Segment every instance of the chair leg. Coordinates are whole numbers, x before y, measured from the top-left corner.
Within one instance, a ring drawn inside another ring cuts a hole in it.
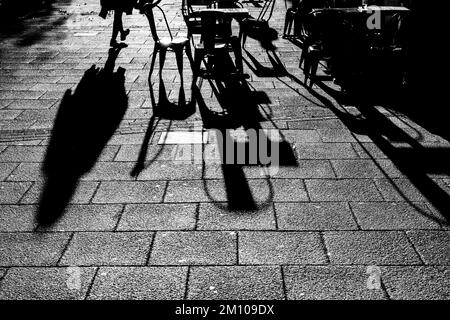
[[[186,45],[185,51],[186,49],[186,54],[190,63],[191,70],[193,70],[194,66],[194,61],[192,55],[191,46],[190,48],[190,43],[189,41]]]
[[[163,67],[164,66],[167,49],[168,48],[163,47],[159,49],[160,64],[159,67],[159,81],[160,85],[159,90],[159,103],[168,101],[167,100],[167,96],[165,90],[165,88],[162,75]]]
[[[306,52],[305,54],[303,67],[304,79],[304,84],[307,85],[308,80],[310,73],[310,58]]]
[[[235,60],[237,70],[241,75],[243,72],[243,65],[242,50],[240,44],[239,39],[232,39],[235,40],[231,42],[235,56],[236,62]]]
[[[194,86],[195,85],[200,72],[201,63],[203,58],[203,52],[198,51],[200,50],[195,50],[194,59],[193,73],[193,77],[192,86]]]
[[[308,86],[312,87],[314,82],[315,82],[315,78],[317,74],[318,67],[319,61],[315,56],[311,64],[310,79],[310,85]]]
[[[178,70],[180,77],[180,87],[178,103],[179,106],[184,106],[185,104],[184,82],[183,77],[183,49],[185,49],[181,47],[174,50],[176,57],[177,64]]]
[[[148,78],[150,84],[152,73],[153,73],[156,60],[156,56],[158,52],[158,48],[159,47],[155,46],[152,56],[152,59],[149,73],[149,77]]]

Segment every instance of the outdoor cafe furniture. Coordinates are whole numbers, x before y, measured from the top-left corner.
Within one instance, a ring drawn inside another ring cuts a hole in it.
[[[143,7],[143,11],[147,18],[148,19],[151,32],[154,42],[154,47],[150,69],[149,76],[149,82],[150,82],[158,53],[160,58],[159,65],[160,73],[159,71],[160,85],[162,84],[162,74],[166,53],[169,50],[174,52],[176,56],[176,59],[181,79],[181,88],[183,88],[183,77],[182,73],[183,69],[183,54],[185,51],[192,67],[193,63],[193,60],[189,43],[189,39],[185,37],[174,37],[171,31],[163,9],[158,4],[163,0],[149,0]],[[159,9],[165,23],[169,37],[159,37],[157,31],[155,21],[154,10]],[[185,103],[184,90],[180,90],[179,104]],[[160,94],[163,92],[160,89]]]
[[[240,37],[243,49],[246,43],[247,35],[255,38],[266,36],[263,34],[269,32],[269,21],[271,18],[274,10],[275,0],[262,0],[265,2],[262,6],[258,16],[256,18],[249,16],[239,21],[240,27]]]
[[[346,76],[352,73],[364,73],[364,68],[376,65],[372,62],[377,54],[379,58],[387,59],[406,53],[406,43],[397,37],[404,27],[404,18],[409,12],[408,8],[383,6],[381,7],[370,7],[344,8],[328,8],[314,9],[308,16],[305,29],[309,29],[307,45],[303,50],[301,59],[304,63],[305,84],[310,79],[310,87],[315,79],[318,66],[320,61],[329,61],[331,65],[331,71],[335,77]],[[380,25],[375,25],[373,29],[369,28],[368,19],[377,13]]]
[[[201,19],[201,34],[200,41],[194,45],[194,54],[193,83],[195,83],[200,74],[201,62],[204,61],[208,73],[213,74],[218,61],[218,56],[222,54],[227,54],[231,50],[234,52],[236,69],[239,74],[243,74],[243,65],[241,48],[238,37],[232,35],[231,28],[228,27],[230,18],[239,18],[248,15],[248,10],[241,8],[225,8],[221,9],[203,9],[194,11],[192,15]]]

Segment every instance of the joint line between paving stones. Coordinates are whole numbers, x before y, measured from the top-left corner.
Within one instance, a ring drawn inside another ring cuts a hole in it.
[[[126,208],[126,205],[122,205],[122,207],[118,215],[118,218],[114,228],[113,227],[113,232],[117,232],[118,227],[120,223],[122,217]]]
[[[236,232],[236,264],[239,265],[239,232]]]
[[[152,235],[151,241],[150,245],[149,250],[146,257],[145,266],[148,266],[151,258],[151,254],[153,250],[154,244],[156,237],[156,233],[158,232],[153,232]]]
[[[278,218],[278,216],[276,210],[275,204],[276,203],[272,202],[272,207],[274,216],[275,226],[275,230],[279,231]]]
[[[331,262],[328,249],[326,245],[324,234],[324,232],[322,231],[317,232],[319,233],[320,240],[324,249],[325,257],[326,255],[327,264],[331,264]]]
[[[7,179],[9,179],[12,174],[13,176],[14,171],[20,166],[20,161],[19,163],[15,163],[14,169],[12,170],[2,182],[8,182],[11,181]],[[7,161],[6,163],[8,163]]]
[[[93,202],[92,202],[96,195],[100,187],[100,186],[102,183],[101,181],[97,181],[97,183],[96,187],[89,200],[88,202],[87,200],[87,204],[93,204]]]
[[[353,210],[351,204],[350,206],[350,202],[346,202],[346,205],[350,212],[357,226],[359,231],[360,231],[364,230],[362,229],[355,213]]]
[[[284,272],[284,268],[283,265],[278,266],[280,267],[281,274],[282,286],[284,298],[284,300],[288,300],[288,297],[286,285]]]
[[[89,296],[92,290],[92,288],[96,279],[97,275],[99,271],[100,267],[96,267],[96,271],[95,269],[94,275],[89,285],[85,295],[84,300],[88,300],[87,299]]]
[[[61,264],[60,263],[71,242],[74,236],[75,232],[71,232],[71,235],[70,235],[67,243],[62,251],[60,256],[56,264],[57,266]]]
[[[383,280],[383,279],[382,275],[380,280],[381,284],[381,289],[382,289],[385,296],[388,300],[392,300],[392,299],[389,294],[386,286]]]
[[[158,203],[165,203],[165,199],[167,192],[167,191],[169,187],[169,181],[165,180],[164,179],[165,185],[164,189],[161,199],[162,200]]]
[[[414,244],[408,235],[407,230],[402,230],[402,231],[405,235],[406,238],[408,242],[412,247],[414,251],[419,258],[420,262],[421,260],[422,265],[426,265],[426,264],[422,257],[416,248]]]
[[[185,284],[185,288],[184,295],[183,299],[186,300],[187,300],[188,296],[189,286],[189,281],[191,269],[191,266],[188,266],[187,271],[186,279]]]
[[[197,203],[196,206],[195,215],[194,213],[195,217],[195,221],[194,230],[198,231],[198,226],[200,218],[199,216],[200,214],[200,203]]]
[[[21,204],[22,201],[28,193],[32,188],[33,187],[38,183],[36,180],[34,183],[33,181],[30,185],[21,196],[16,203],[17,204]]]

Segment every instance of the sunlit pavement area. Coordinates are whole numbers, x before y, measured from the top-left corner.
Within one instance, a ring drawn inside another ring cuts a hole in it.
[[[275,52],[287,72],[279,72],[258,41],[247,39],[244,68],[250,90],[264,93],[265,98],[255,102],[256,109],[236,111],[265,130],[285,140],[279,171],[269,177],[257,166],[223,166],[201,155],[216,143],[211,132],[204,130],[204,116],[198,110],[184,119],[157,119],[150,123],[153,112],[149,89],[148,78],[154,42],[146,18],[135,10],[133,15],[124,16],[124,25],[132,31],[125,42],[129,45],[118,52],[108,52],[112,20],[99,18],[99,0],[67,0],[56,2],[50,11],[40,16],[24,19],[8,32],[2,34],[0,50],[0,299],[409,299],[448,299],[450,295],[450,237],[448,220],[450,211],[450,181],[448,163],[439,158],[450,146],[447,140],[432,133],[396,110],[374,106],[379,121],[392,127],[388,131],[365,130],[365,117],[357,107],[338,103],[317,84],[310,90],[303,85],[303,71],[299,69],[300,49],[281,37],[284,23],[285,3],[278,0],[270,25],[279,32]],[[168,51],[163,73],[166,93],[170,101],[177,101],[180,81],[174,54]],[[162,0],[173,34],[187,34],[181,12],[181,1]],[[205,105],[211,110],[221,109],[208,81],[203,79],[200,90]],[[187,101],[191,98],[190,85],[192,74],[185,54],[183,75]],[[93,66],[104,68],[109,56],[107,68],[114,67],[115,74],[92,72],[94,79],[84,74]],[[155,97],[160,92],[158,82],[159,58],[152,78]],[[231,133],[237,140],[245,130],[239,128]],[[54,218],[50,224],[40,223],[39,217]],[[251,13],[259,8],[246,4]],[[163,29],[163,21],[157,19],[158,28]],[[416,162],[417,151],[423,156]],[[295,161],[283,162],[289,156]]]

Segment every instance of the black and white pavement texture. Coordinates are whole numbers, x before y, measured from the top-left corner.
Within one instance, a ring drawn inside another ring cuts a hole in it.
[[[360,110],[352,105],[340,105],[315,84],[312,93],[294,78],[304,79],[299,67],[300,49],[281,37],[275,41],[276,53],[291,76],[253,72],[245,63],[249,86],[269,97],[257,106],[265,117],[260,127],[283,134],[296,159],[296,165],[281,166],[278,173],[267,179],[258,167],[244,166],[232,181],[228,181],[220,164],[203,161],[191,161],[197,147],[186,143],[158,144],[164,132],[202,131],[203,123],[199,110],[184,120],[159,120],[154,131],[147,131],[152,113],[148,79],[153,43],[146,18],[137,12],[124,17],[124,24],[131,32],[113,67],[124,69],[125,110],[93,161],[80,164],[66,156],[65,141],[57,141],[53,157],[49,147],[60,129],[76,143],[76,152],[90,152],[90,142],[97,139],[92,127],[101,129],[115,111],[107,109],[117,101],[106,97],[92,97],[96,105],[81,99],[57,131],[56,124],[66,96],[81,88],[83,75],[93,64],[103,69],[107,60],[113,18],[100,19],[98,0],[57,1],[47,14],[23,19],[13,32],[2,34],[0,49],[0,299],[450,299],[450,237],[448,219],[450,209],[437,200],[450,196],[450,177],[444,172],[430,170],[418,179],[412,173],[431,166],[420,162],[416,171],[393,159],[388,151],[392,149],[414,153],[415,148],[438,150],[450,148],[449,142],[431,133],[401,113],[381,107],[374,107],[381,117],[408,139],[391,139],[376,131],[353,130],[342,114],[359,120]],[[180,81],[174,54],[168,52],[163,74],[167,95],[171,101],[177,100]],[[52,206],[42,202],[64,203],[59,188],[72,188],[61,214],[52,225],[41,225],[36,217]],[[186,34],[186,29],[181,13],[181,1],[162,0],[174,34]],[[265,50],[252,38],[245,48],[261,65],[270,70],[271,63]],[[243,192],[256,204],[254,210],[231,210],[228,206],[231,197]],[[285,3],[278,0],[270,25],[281,34],[284,22]],[[207,81],[203,81],[201,93],[207,106],[212,109],[220,106]],[[142,173],[132,176],[143,142],[148,146]],[[184,73],[186,96],[190,97],[189,85],[192,73],[185,55]],[[158,58],[152,88],[158,93]],[[98,94],[114,96],[116,88],[112,87]],[[440,191],[440,199],[430,196],[430,189]],[[157,19],[158,29],[164,29],[163,21]],[[317,98],[317,94],[330,102],[331,106]],[[244,58],[251,63],[251,58],[244,51]],[[259,10],[248,4],[251,13]],[[208,138],[206,146],[215,142]]]

